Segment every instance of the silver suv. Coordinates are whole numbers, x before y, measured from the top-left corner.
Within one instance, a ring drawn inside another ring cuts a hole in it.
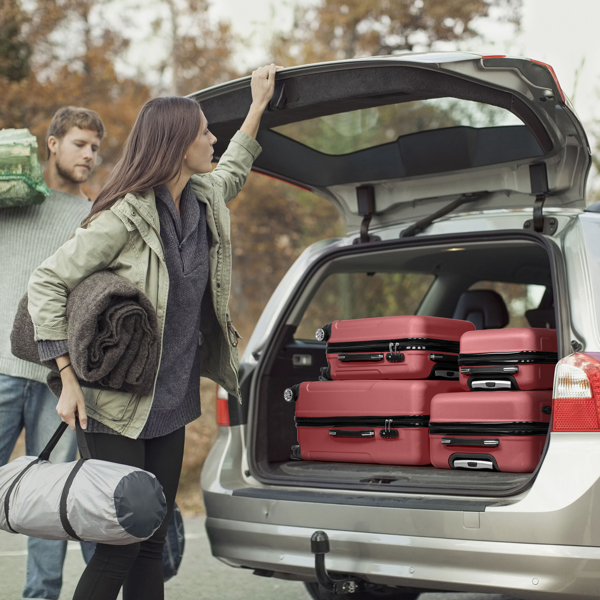
[[[592,161],[586,135],[550,66],[529,59],[466,53],[437,53],[368,58],[283,69],[258,138],[265,150],[254,165],[257,171],[310,190],[332,202],[343,216],[348,237],[324,240],[306,249],[282,280],[261,316],[240,363],[242,403],[226,395],[219,400],[219,435],[205,465],[201,482],[207,513],[206,525],[214,555],[228,564],[254,570],[256,574],[303,581],[313,598],[411,599],[428,589],[499,593],[521,598],[584,599],[600,598],[600,358],[600,336],[595,307],[600,305],[600,206],[585,207],[585,182]],[[560,361],[556,372],[551,431],[536,471],[524,474],[298,460],[293,402],[284,401],[284,391],[298,382],[317,380],[326,364],[325,343],[315,340],[314,330],[336,319],[413,314],[465,319],[465,305],[486,327],[555,327]],[[251,97],[249,77],[196,93],[219,141],[215,154],[220,155],[243,118]]]

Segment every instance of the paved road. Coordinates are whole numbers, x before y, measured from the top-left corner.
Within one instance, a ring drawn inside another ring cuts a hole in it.
[[[230,568],[212,557],[204,528],[204,518],[186,518],[186,549],[183,561],[178,575],[166,584],[166,600],[310,600],[302,584],[258,577],[246,570]],[[0,600],[20,600],[22,585],[24,579],[26,555],[26,537],[17,535],[13,535],[0,531]],[[67,600],[71,598],[79,576],[84,566],[78,544],[70,542],[65,565],[63,590],[60,600]],[[422,594],[419,600],[512,600],[505,596],[474,594]]]

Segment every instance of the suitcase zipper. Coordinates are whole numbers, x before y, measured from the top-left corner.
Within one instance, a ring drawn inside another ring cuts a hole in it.
[[[388,430],[392,427],[427,427],[429,423],[429,415],[415,415],[413,416],[391,416],[387,417],[375,416],[362,416],[350,417],[346,416],[318,417],[295,417],[296,427],[380,427]]]
[[[500,436],[518,436],[545,435],[548,433],[549,423],[531,422],[491,423],[437,423],[431,422],[429,425],[429,431],[430,435],[476,435],[485,436],[489,435]]]
[[[459,354],[458,364],[462,366],[473,365],[525,364],[556,364],[558,360],[558,354],[551,352],[527,351],[521,352],[494,353],[476,354]],[[461,372],[466,372],[461,369]]]
[[[459,341],[455,341],[423,338],[404,338],[402,339],[372,340],[367,341],[351,342],[328,343],[326,349],[326,353],[374,352],[389,352],[390,348],[390,343],[394,345],[395,352],[411,350],[423,350],[445,352],[458,354],[460,347]]]

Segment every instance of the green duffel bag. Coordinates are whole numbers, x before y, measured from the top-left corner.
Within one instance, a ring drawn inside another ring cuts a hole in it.
[[[2,129],[0,133],[0,208],[7,207],[24,206],[41,203],[50,194],[50,190],[45,183],[43,177],[37,154],[38,148],[36,138],[26,129]]]

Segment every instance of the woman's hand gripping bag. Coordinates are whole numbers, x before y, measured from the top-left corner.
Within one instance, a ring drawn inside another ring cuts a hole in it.
[[[63,422],[39,457],[24,456],[0,468],[0,530],[46,539],[87,541],[116,545],[125,545],[149,539],[161,524],[167,512],[166,502],[161,485],[153,474],[135,467],[90,458],[84,434],[78,425],[78,440],[82,458],[75,462],[54,464],[48,461],[50,454],[67,426]]]

